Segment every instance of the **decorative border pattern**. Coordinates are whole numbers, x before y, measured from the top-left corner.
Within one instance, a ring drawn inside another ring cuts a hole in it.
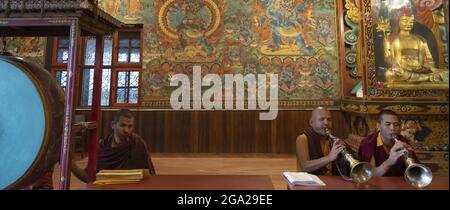
[[[279,109],[295,109],[300,107],[301,108],[314,108],[318,106],[322,106],[332,108],[339,108],[339,101],[329,100],[279,100],[278,103]],[[170,100],[167,100],[163,99],[161,100],[152,100],[142,101],[142,107],[144,108],[148,108],[163,109],[161,108],[171,109]],[[249,103],[245,100],[244,105],[246,105]]]
[[[362,49],[358,49],[360,40],[358,40],[358,34],[360,29],[359,22],[361,18],[361,14],[358,7],[357,8],[353,0],[345,0],[345,6],[346,10],[344,18],[345,24],[350,29],[344,32],[344,41],[346,45],[345,54],[346,67],[350,77],[356,79],[361,78],[361,70],[359,64],[358,66],[359,61],[360,51]]]
[[[421,103],[402,102],[390,103],[392,102],[381,103],[379,102],[375,103],[347,101],[343,101],[341,104],[341,109],[344,111],[356,113],[367,114],[377,114],[380,110],[385,109],[389,109],[394,111],[400,114],[421,114],[442,115],[449,115],[449,107],[448,103],[425,104]]]

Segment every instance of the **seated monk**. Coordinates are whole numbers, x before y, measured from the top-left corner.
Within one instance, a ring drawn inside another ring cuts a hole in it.
[[[337,163],[344,176],[349,174],[349,165],[340,154],[346,146],[342,140],[336,141],[332,144],[325,132],[326,128],[330,129],[332,125],[331,118],[331,113],[326,109],[322,107],[318,107],[312,111],[311,117],[309,121],[310,125],[302,134],[297,137],[296,144],[296,152],[299,165],[300,171],[318,175],[341,175],[336,167]],[[336,163],[332,164],[334,160]]]
[[[416,163],[419,163],[407,139],[399,135],[400,123],[396,113],[390,110],[383,110],[378,113],[377,130],[363,139],[362,140],[359,147],[359,155],[360,161],[369,162],[374,167],[373,174],[375,176],[397,176],[402,177],[406,169],[406,164],[402,157],[405,151],[408,151],[409,155],[414,159]],[[395,141],[392,135],[396,135],[400,141]]]
[[[155,174],[154,167],[149,154],[149,151],[145,142],[140,136],[133,132],[134,124],[134,117],[131,111],[127,109],[122,109],[118,112],[117,112],[111,125],[114,132],[103,139],[99,141],[99,145],[97,165],[97,170],[110,169],[149,169],[150,174]]]
[[[134,126],[134,115],[129,109],[122,109],[115,114],[115,115],[111,125],[113,132],[99,141],[97,161],[97,172],[100,170],[112,170],[135,169],[148,169],[150,174],[156,174],[147,145],[143,139],[140,136],[133,132]],[[86,174],[87,169],[81,170],[72,162],[72,170],[77,177],[86,183],[87,172]]]

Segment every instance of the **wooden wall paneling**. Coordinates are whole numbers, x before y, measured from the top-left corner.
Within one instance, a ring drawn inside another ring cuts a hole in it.
[[[267,121],[259,120],[259,118],[260,112],[255,112],[255,115],[253,120],[256,122],[255,125],[255,135],[254,137],[256,141],[255,144],[255,152],[258,153],[272,153],[272,133],[277,131],[272,129],[272,121]]]
[[[169,111],[165,110],[157,111],[138,111],[134,111],[136,118],[136,122],[135,131],[141,135],[148,143],[152,152],[191,153],[295,153],[295,139],[305,128],[309,126],[310,110],[280,110],[276,119],[272,121],[265,121],[259,120],[259,111]],[[341,138],[347,137],[351,129],[349,126],[348,120],[341,111],[331,111],[333,120],[333,134]],[[102,131],[104,135],[111,133],[110,123],[116,111],[107,110],[102,111]],[[89,116],[89,111],[80,111],[87,116]]]
[[[164,142],[164,151],[193,152],[193,147],[190,136],[191,134],[191,126],[193,122],[191,116],[192,112],[183,111],[179,112],[174,111],[170,111],[165,113],[164,122],[165,127],[163,129],[165,132],[164,137],[165,135]]]

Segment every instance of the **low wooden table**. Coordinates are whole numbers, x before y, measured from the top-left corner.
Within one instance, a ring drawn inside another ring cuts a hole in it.
[[[155,175],[144,179],[142,182],[133,184],[98,185],[88,183],[80,189],[91,190],[274,190],[270,176],[258,175]]]
[[[407,183],[403,177],[375,177],[371,178],[368,182],[361,184],[354,183],[349,181],[345,181],[342,177],[338,176],[317,176],[327,185],[323,186],[295,186],[288,183],[288,189],[291,190],[416,190],[417,188],[412,187]],[[421,188],[424,190],[449,190],[449,177],[433,177],[432,183],[425,188]]]

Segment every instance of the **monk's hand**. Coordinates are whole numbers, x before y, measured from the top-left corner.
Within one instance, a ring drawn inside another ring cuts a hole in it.
[[[414,150],[412,146],[410,144],[400,141],[396,141],[396,144],[400,144],[400,146],[401,144],[400,149],[403,149],[407,151],[412,151]],[[395,144],[394,145],[395,147]]]
[[[387,159],[389,167],[390,166],[395,165],[395,162],[396,164],[398,158],[403,156],[407,150],[406,143],[400,141],[396,141],[393,147],[391,148],[388,160]]]
[[[329,156],[330,161],[334,161],[338,156],[340,152],[342,152],[345,147],[344,143],[340,140],[336,140],[336,142],[335,140],[332,146],[332,148],[328,156]]]

